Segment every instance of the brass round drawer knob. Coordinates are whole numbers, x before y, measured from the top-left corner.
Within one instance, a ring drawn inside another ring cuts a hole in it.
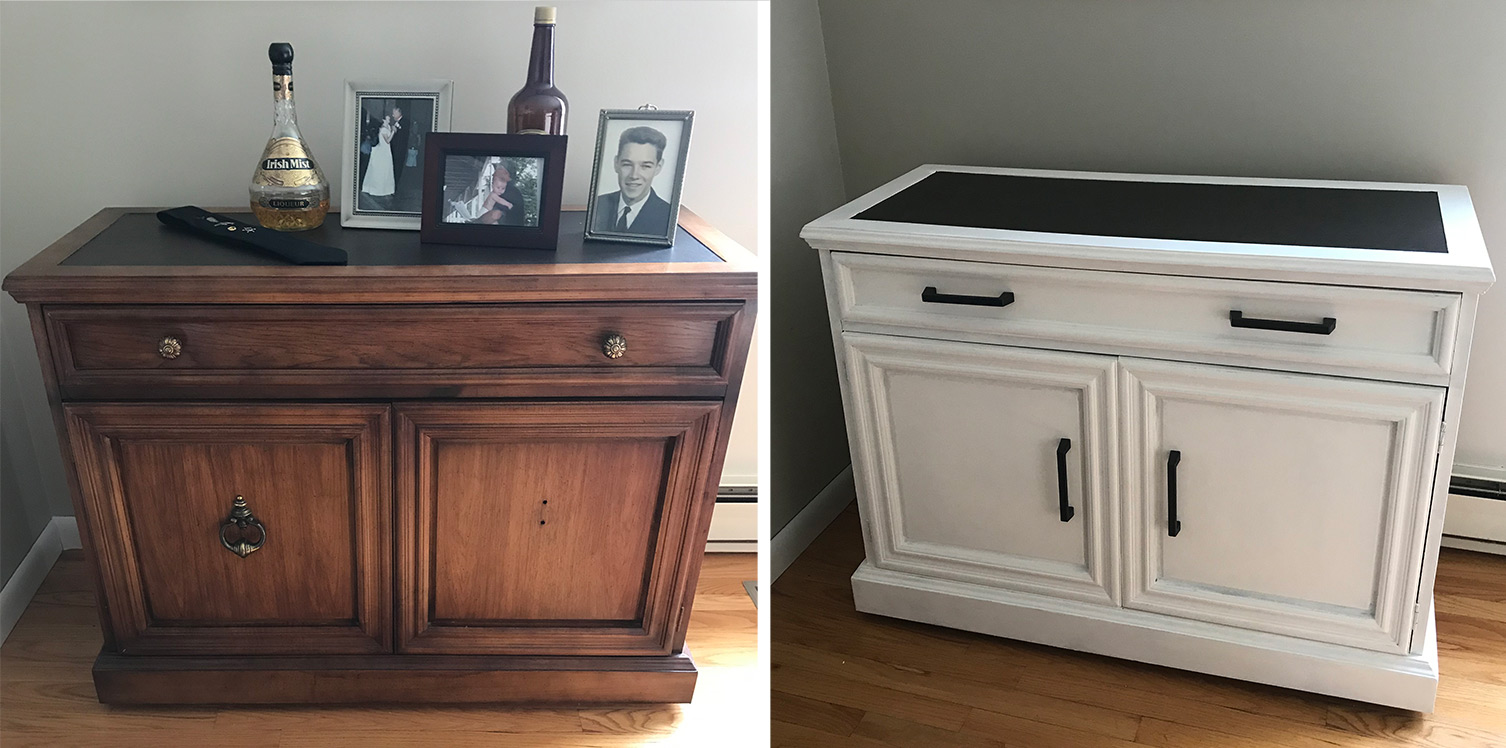
[[[162,339],[159,344],[158,351],[160,356],[165,359],[174,359],[178,358],[182,351],[182,344],[176,337],[168,336]]]
[[[604,340],[602,347],[603,352],[608,358],[615,359],[622,357],[626,353],[627,345],[625,338],[621,334],[613,333]]]

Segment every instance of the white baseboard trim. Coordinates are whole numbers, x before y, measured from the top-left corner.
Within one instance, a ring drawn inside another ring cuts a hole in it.
[[[772,537],[769,545],[770,555],[771,585],[856,497],[852,467],[849,465],[817,494],[785,527]]]
[[[58,529],[63,550],[73,550],[82,548],[79,528],[75,516],[55,516],[50,523]]]
[[[0,644],[6,639],[20,618],[63,551],[81,548],[80,538],[76,518],[69,516],[56,516],[51,519],[11,577],[0,591]]]
[[[706,548],[706,553],[757,553],[757,541],[708,541]]]
[[[1442,547],[1506,556],[1506,543],[1490,540],[1482,540],[1449,535],[1443,535],[1441,541]]]

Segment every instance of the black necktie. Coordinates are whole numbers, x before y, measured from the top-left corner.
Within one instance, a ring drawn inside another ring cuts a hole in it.
[[[622,212],[614,228],[615,231],[625,232],[628,228],[628,216],[630,208],[628,207],[623,207]]]

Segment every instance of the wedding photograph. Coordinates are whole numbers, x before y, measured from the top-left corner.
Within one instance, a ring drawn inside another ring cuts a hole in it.
[[[344,171],[345,175],[342,205],[342,225],[360,227],[418,229],[422,204],[424,144],[430,134],[449,130],[451,85],[449,81],[425,81],[405,84],[348,82],[346,96]]]
[[[543,158],[487,156],[448,155],[444,165],[444,222],[450,223],[538,227]]]
[[[600,117],[592,180],[593,192],[588,207],[586,238],[670,245],[678,212],[693,112],[648,110],[602,110]]]
[[[362,97],[358,170],[358,210],[415,212],[420,208],[421,180],[412,175],[419,174],[420,142],[427,131],[424,110],[432,110],[433,100]],[[419,117],[407,116],[411,112],[418,112]]]

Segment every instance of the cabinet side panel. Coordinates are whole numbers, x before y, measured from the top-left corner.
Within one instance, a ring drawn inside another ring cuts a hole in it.
[[[65,476],[75,514],[84,555],[94,586],[96,605],[106,652],[117,651],[116,635],[111,620],[110,602],[99,556],[98,528],[93,520],[81,489],[79,470],[83,469],[72,444],[59,390],[52,343],[49,337],[44,307],[28,303],[27,307],[33,339],[36,346],[44,384],[65,470]],[[104,210],[84,226],[97,225],[95,233],[109,223],[102,223]],[[112,222],[116,215],[112,214],[109,218]],[[80,233],[83,227],[74,231]]]

